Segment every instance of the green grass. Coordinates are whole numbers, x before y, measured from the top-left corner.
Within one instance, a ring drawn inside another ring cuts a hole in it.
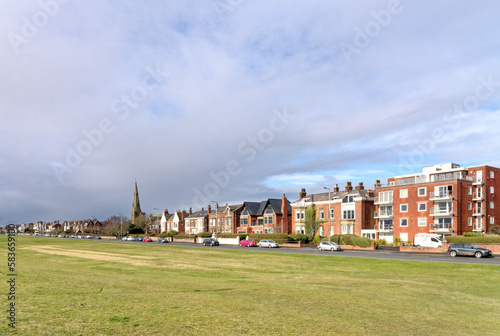
[[[251,251],[231,251],[142,244],[126,244],[97,241],[17,237],[17,335],[312,335],[322,334],[343,335],[498,335],[500,331],[500,266],[433,263],[305,255],[292,255]],[[0,291],[7,294],[6,271],[6,236],[0,236],[1,268]],[[4,294],[4,305],[0,335],[9,334],[6,317],[7,298]]]

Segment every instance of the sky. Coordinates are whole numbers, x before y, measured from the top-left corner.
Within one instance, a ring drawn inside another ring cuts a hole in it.
[[[206,207],[213,202],[235,204],[285,196],[291,201],[297,200],[301,187],[312,193],[324,191],[323,187],[344,186],[347,181],[373,188],[374,182],[394,176],[421,172],[422,166],[452,162],[465,167],[484,164],[500,167],[499,121],[500,117],[500,2],[494,0],[421,2],[407,0],[335,1],[190,0],[166,1],[29,0],[0,2],[0,224],[95,218],[102,220],[120,214],[130,217],[135,180],[138,185],[142,211],[149,213]]]

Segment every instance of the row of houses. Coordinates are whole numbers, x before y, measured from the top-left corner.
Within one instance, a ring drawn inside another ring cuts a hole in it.
[[[331,188],[324,187],[323,192],[308,194],[305,189],[300,189],[297,201],[291,202],[283,195],[282,199],[269,199],[259,202],[246,202],[240,204],[208,206],[198,211],[177,211],[170,213],[166,210],[162,213],[157,231],[163,232],[173,230],[183,234],[196,234],[202,232],[241,233],[280,233],[295,234],[306,233],[306,208],[316,206],[316,220],[321,222],[316,235],[328,237],[339,234],[354,234],[375,239],[410,241],[419,233],[434,233],[442,236],[451,235],[459,235],[469,232],[485,233],[489,231],[500,214],[500,201],[495,192],[500,192],[500,170],[486,165],[466,168],[454,163],[449,163],[423,167],[422,172],[388,178],[387,183],[375,181],[374,189],[365,189],[363,182],[359,182],[355,188],[348,181],[342,191],[338,184]],[[154,224],[150,230],[155,230]]]
[[[28,230],[42,233],[51,233],[68,232],[72,232],[76,234],[90,233],[97,234],[102,234],[104,225],[96,219],[85,219],[83,220],[65,221],[61,223],[59,220],[54,220],[53,222],[49,222],[39,221],[35,223],[25,223],[16,225],[16,231],[20,233]]]

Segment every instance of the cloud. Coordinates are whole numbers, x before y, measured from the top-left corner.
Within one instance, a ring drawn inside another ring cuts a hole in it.
[[[380,17],[389,9],[387,0],[358,3],[328,3],[318,0],[291,4],[286,1],[235,1],[221,13],[213,1],[165,2],[44,1],[0,3],[0,109],[2,116],[0,135],[0,223],[96,217],[103,219],[118,213],[130,213],[134,179],[138,180],[143,210],[150,213],[155,208],[176,209],[194,207],[196,192],[217,186],[217,193],[205,198],[223,203],[295,195],[306,184],[309,192],[349,180],[366,183],[400,174],[400,166],[421,154],[411,168],[418,172],[422,165],[451,161],[468,165],[497,162],[498,142],[494,125],[498,125],[500,100],[497,27],[499,3],[490,0],[478,7],[466,1],[446,1],[431,5],[401,0],[399,9],[384,23]],[[475,106],[457,114],[455,107],[474,95],[477,87],[488,75],[492,77],[491,92]],[[342,45],[355,45],[361,31],[369,41],[347,60]],[[276,120],[276,111],[286,111],[294,116],[286,122]],[[213,178],[226,173],[231,177],[226,184]],[[20,45],[12,44],[13,33],[22,38]],[[228,173],[229,164],[236,163],[238,173]],[[50,12],[42,4],[60,4]],[[434,139],[437,131],[445,135],[439,142]],[[165,73],[155,80],[150,71]]]

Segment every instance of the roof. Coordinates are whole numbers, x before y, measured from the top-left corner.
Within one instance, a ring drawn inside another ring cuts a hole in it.
[[[282,207],[282,199],[270,199],[260,202],[244,202],[243,206],[247,208],[251,216],[262,216],[264,213],[268,205],[270,205],[276,215],[283,215],[281,207]],[[291,215],[291,205],[289,200],[287,198],[287,209],[288,215]]]
[[[197,218],[204,217],[208,215],[208,212],[206,210],[203,210],[195,212],[187,217],[185,218]]]
[[[330,192],[332,193],[326,192],[322,192],[322,193],[306,195],[305,198],[308,201],[313,202],[317,202],[328,201],[329,199],[329,194],[332,198],[329,200],[342,199],[347,195],[352,195],[360,197],[369,197],[369,194],[368,194],[370,190],[362,189],[364,190],[357,190],[355,189],[351,191],[346,191]]]

